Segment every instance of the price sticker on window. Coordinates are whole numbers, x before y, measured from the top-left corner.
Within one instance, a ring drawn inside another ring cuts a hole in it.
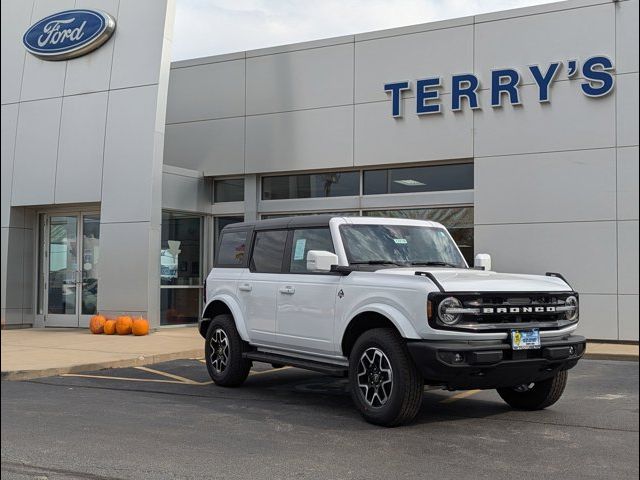
[[[304,255],[306,244],[306,239],[298,239],[295,244],[294,253],[294,261],[304,260]]]

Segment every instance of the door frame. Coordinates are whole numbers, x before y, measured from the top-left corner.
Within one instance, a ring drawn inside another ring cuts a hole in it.
[[[38,308],[38,296],[42,295],[42,312],[37,316],[41,317],[43,326],[50,328],[87,328],[92,314],[82,314],[82,268],[76,269],[76,314],[48,314],[49,288],[49,281],[50,225],[50,218],[54,216],[75,216],[77,220],[76,232],[77,238],[77,262],[80,267],[84,253],[84,218],[89,215],[100,216],[100,207],[92,208],[64,208],[37,212],[38,233],[40,230],[40,217],[44,214],[44,227],[41,233],[44,238],[37,238],[37,262],[35,289],[36,313]],[[40,271],[43,276],[43,283],[40,287],[39,280]]]

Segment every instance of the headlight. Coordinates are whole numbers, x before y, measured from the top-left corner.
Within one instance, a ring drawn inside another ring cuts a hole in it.
[[[577,297],[573,296],[568,296],[565,301],[565,306],[570,308],[565,312],[565,318],[568,320],[573,321],[577,319],[579,314],[579,308],[578,301]]]
[[[448,297],[441,301],[438,307],[438,317],[444,324],[449,325],[454,325],[462,318],[462,314],[458,311],[463,307],[461,301],[454,297]]]

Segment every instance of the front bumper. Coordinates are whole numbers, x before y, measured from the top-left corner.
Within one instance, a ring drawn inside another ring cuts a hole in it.
[[[423,376],[427,384],[444,386],[452,390],[481,388],[486,389],[507,387],[541,381],[553,377],[557,372],[574,367],[586,350],[586,340],[583,336],[571,335],[560,338],[541,338],[541,349],[513,351],[510,344],[499,341],[470,341],[466,342],[432,341],[407,341],[407,347],[416,365]]]

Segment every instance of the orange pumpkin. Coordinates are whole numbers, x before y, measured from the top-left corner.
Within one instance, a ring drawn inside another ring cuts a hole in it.
[[[119,335],[129,335],[132,331],[132,326],[133,322],[131,316],[119,316],[116,320],[116,333]]]
[[[137,317],[139,318],[133,319],[132,332],[135,336],[141,336],[149,334],[149,321],[141,317]]]
[[[89,326],[90,330],[93,334],[102,334],[104,331],[104,326],[107,319],[102,315],[98,314],[91,317]]]
[[[116,320],[110,319],[106,321],[104,325],[104,333],[108,335],[112,335],[115,333],[116,329]]]

